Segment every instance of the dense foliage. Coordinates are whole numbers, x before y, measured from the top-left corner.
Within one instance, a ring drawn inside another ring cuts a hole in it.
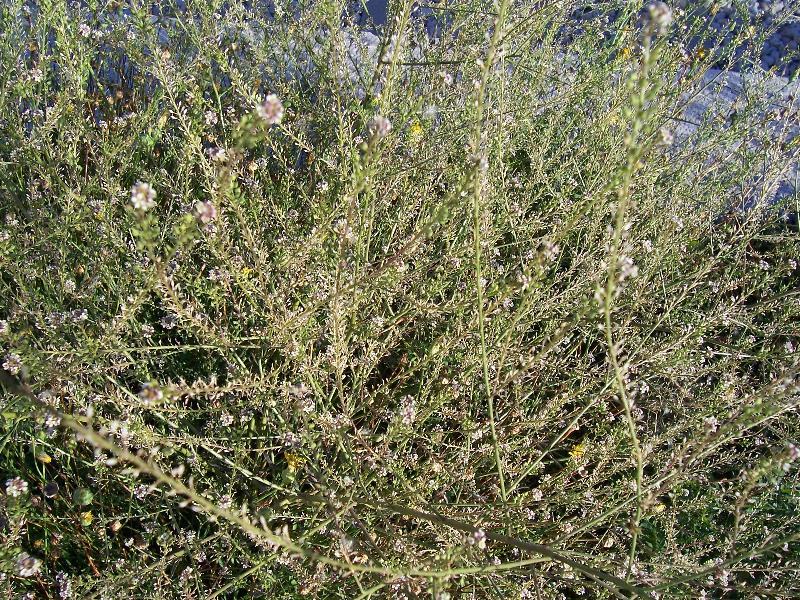
[[[738,43],[720,47],[699,18],[661,6],[618,17],[616,30],[601,18],[570,25],[575,3],[459,1],[439,39],[431,42],[407,1],[395,3],[377,54],[341,22],[342,3],[329,0],[288,5],[271,17],[247,1],[200,1],[155,9],[137,2],[10,2],[0,5],[0,343],[2,362],[0,542],[1,589],[15,598],[327,598],[788,597],[798,595],[798,449],[799,240],[794,195],[776,201],[773,191],[797,155],[795,98],[775,112],[754,76],[749,101],[678,132],[684,106],[706,83],[709,66],[746,65],[764,31],[757,24],[732,32]]]

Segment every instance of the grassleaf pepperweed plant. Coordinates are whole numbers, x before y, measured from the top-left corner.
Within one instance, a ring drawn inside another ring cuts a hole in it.
[[[711,15],[668,3],[511,0],[389,4],[391,18],[373,34],[352,24],[347,2],[74,2],[5,0],[0,6],[0,455],[0,588],[4,597],[62,599],[313,598],[786,598],[800,596],[799,482],[800,318],[798,195],[794,186],[800,130],[797,83],[760,70],[759,42],[792,16],[788,7],[767,23],[740,17],[724,33],[707,25]],[[747,84],[735,101],[721,99],[699,115],[691,103],[734,75]]]

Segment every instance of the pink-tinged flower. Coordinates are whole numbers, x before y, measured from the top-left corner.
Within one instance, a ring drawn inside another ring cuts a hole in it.
[[[257,111],[260,118],[265,121],[268,125],[279,124],[283,118],[284,108],[280,99],[274,94],[267,95],[263,104],[258,107]]]
[[[198,218],[203,224],[207,224],[213,221],[217,218],[217,209],[211,201],[198,201],[195,205],[195,211]]]
[[[391,122],[385,117],[381,115],[375,115],[370,121],[368,125],[368,129],[370,136],[378,139],[382,139],[388,136],[392,128]]]

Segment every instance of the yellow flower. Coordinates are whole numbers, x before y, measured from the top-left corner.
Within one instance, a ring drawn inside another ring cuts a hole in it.
[[[36,457],[39,461],[45,464],[48,464],[52,462],[52,457],[46,453],[44,452],[40,452]]]
[[[409,137],[412,142],[418,142],[422,137],[424,130],[422,126],[419,121],[415,120],[411,125],[409,129]]]
[[[653,511],[656,515],[661,513],[665,510],[666,506],[662,503],[658,503],[653,507]]]
[[[288,468],[292,472],[297,470],[298,466],[302,465],[304,461],[302,457],[293,453],[286,453],[285,458],[287,462]]]
[[[702,60],[706,58],[708,55],[708,50],[705,48],[701,47],[696,50],[696,56],[698,60]]]
[[[572,458],[576,460],[584,456],[586,452],[586,445],[582,442],[572,448],[569,453]]]
[[[632,52],[630,47],[626,46],[620,50],[619,56],[624,60],[626,60],[630,57]]]
[[[81,524],[84,526],[89,526],[93,521],[93,515],[91,511],[86,511],[81,513]]]
[[[249,277],[249,276],[252,272],[252,270],[248,267],[244,267],[241,271],[241,275],[244,277]]]

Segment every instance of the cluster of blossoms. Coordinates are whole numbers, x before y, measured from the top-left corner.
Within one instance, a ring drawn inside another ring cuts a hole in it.
[[[30,577],[35,575],[41,570],[41,561],[25,552],[21,552],[17,557],[16,562],[16,569],[19,576],[24,577]]]
[[[792,443],[788,443],[784,455],[784,459],[781,464],[781,468],[785,471],[788,472],[791,467],[791,464],[798,460],[800,457],[800,449],[796,445]]]
[[[53,435],[56,429],[61,423],[61,417],[56,413],[49,410],[45,412],[44,423],[45,429],[48,435]]]
[[[7,480],[6,483],[6,493],[8,496],[17,498],[28,493],[28,483],[20,477],[15,477]]]
[[[399,415],[401,423],[405,426],[408,427],[412,425],[416,417],[416,404],[414,398],[410,396],[405,396],[399,410]]]
[[[56,576],[56,580],[58,588],[59,598],[66,600],[73,597],[72,590],[72,584],[70,579],[68,575],[60,571]]]
[[[560,252],[560,247],[555,243],[549,240],[545,240],[541,245],[540,249],[541,255],[547,262],[551,262],[555,261],[558,256]]]
[[[619,274],[619,284],[630,278],[634,278],[638,276],[638,269],[631,257],[625,256],[620,256],[618,260]]]
[[[371,137],[375,139],[382,139],[388,136],[392,129],[391,122],[386,117],[379,115],[375,115],[370,121],[368,125],[368,131]]]
[[[264,102],[257,109],[258,116],[269,125],[279,124],[282,120],[284,113],[284,108],[280,99],[274,94],[269,94],[266,97]]]
[[[21,358],[18,354],[14,353],[10,353],[5,357],[5,361],[2,363],[2,367],[7,371],[12,374],[18,374],[22,370],[23,364]]]
[[[217,209],[211,201],[198,201],[195,205],[195,211],[198,218],[204,225],[208,225],[217,218]]]
[[[131,203],[135,209],[143,211],[149,210],[155,206],[156,192],[149,184],[139,181],[131,189]]]
[[[468,545],[477,547],[479,549],[486,549],[486,541],[487,537],[485,531],[482,529],[476,529],[473,533],[468,536],[466,541]]]
[[[673,18],[672,10],[666,3],[658,1],[651,4],[648,9],[650,23],[656,32],[660,35],[664,35],[668,30],[672,22]]]

